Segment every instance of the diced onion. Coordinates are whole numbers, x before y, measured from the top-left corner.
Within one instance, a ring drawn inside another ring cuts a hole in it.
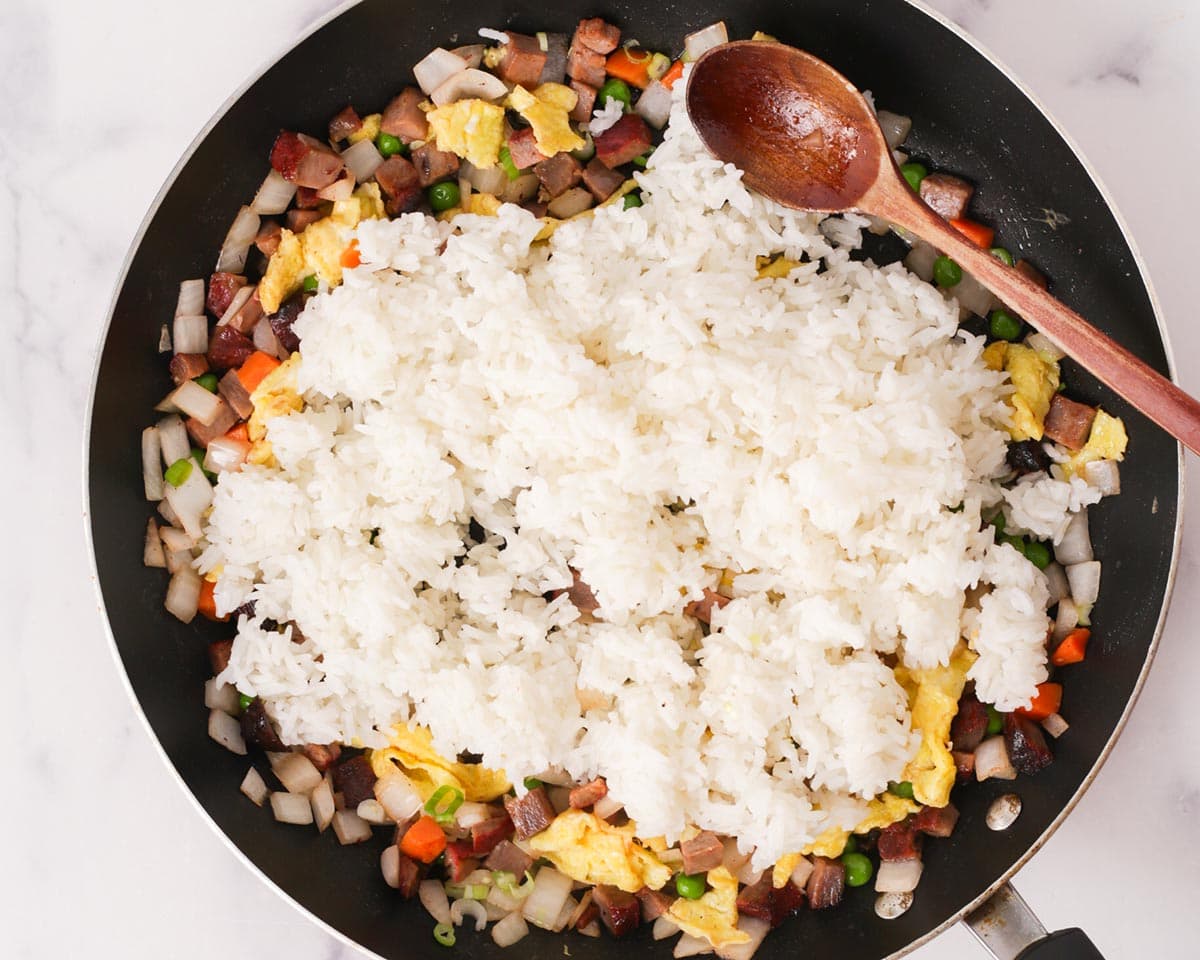
[[[680,928],[665,915],[660,915],[654,922],[652,929],[652,936],[654,940],[661,940],[670,938],[679,932]]]
[[[684,958],[694,956],[712,954],[713,948],[707,940],[684,933],[676,943],[672,954],[674,958]]]
[[[159,433],[155,427],[149,427],[143,430],[141,439],[142,468],[144,492],[146,500],[152,502],[160,501],[163,496],[163,477],[160,463],[161,451],[161,446]]]
[[[225,436],[213,438],[208,444],[203,462],[203,469],[213,473],[232,472],[238,470],[246,460],[252,445],[245,441]]]
[[[170,332],[168,325],[164,322],[160,328],[160,333],[158,345],[158,353],[168,353],[172,352],[172,348]]]
[[[485,71],[469,67],[451,75],[430,93],[430,98],[437,107],[461,100],[475,98],[492,101],[508,95],[508,87],[498,76]]]
[[[239,210],[224,239],[215,270],[233,273],[241,273],[244,269],[249,248],[254,241],[261,223],[260,215],[248,206],[243,206]]]
[[[203,424],[208,425],[215,421],[225,404],[219,394],[211,392],[192,380],[185,380],[171,395],[171,401],[182,413],[190,417],[194,417]]]
[[[904,266],[910,271],[926,282],[931,282],[933,277],[933,265],[939,255],[936,249],[923,241],[916,241],[903,261]]]
[[[883,110],[878,110],[876,117],[883,132],[889,148],[895,150],[907,139],[912,127],[912,118]]]
[[[571,878],[551,867],[545,866],[540,869],[536,876],[533,890],[523,903],[522,912],[527,920],[537,926],[547,929],[553,929],[559,915],[571,892],[572,886]]]
[[[464,60],[444,48],[437,47],[413,67],[413,74],[417,81],[418,85],[425,94],[429,95],[453,75],[468,69]]]
[[[173,574],[169,582],[164,602],[167,611],[184,623],[190,623],[197,613],[201,582],[199,574],[189,567],[184,567]],[[210,715],[209,732],[220,742],[225,742],[213,734],[213,720]],[[234,750],[234,752],[245,752],[243,742],[241,751]],[[237,734],[240,738],[240,726]],[[233,721],[236,727],[237,721]]]
[[[398,848],[394,843],[388,845],[380,855],[380,870],[386,884],[395,890],[400,887],[400,853]],[[425,883],[435,883],[440,888],[441,884],[436,881],[425,881]]]
[[[529,927],[520,913],[513,913],[493,925],[492,936],[495,943],[502,948],[515,944],[529,934]]]
[[[476,68],[481,65],[485,48],[485,44],[471,44],[454,48],[450,51],[463,60],[466,64],[468,68]]]
[[[165,568],[166,564],[162,541],[156,521],[152,517],[148,519],[143,552],[143,562],[146,567],[155,568]]]
[[[531,172],[520,176],[515,180],[509,182],[501,196],[503,202],[519,204],[534,197],[537,193],[540,185],[538,177]]]
[[[685,39],[685,56],[687,60],[693,61],[712,48],[728,42],[728,33],[724,22],[720,21],[707,27],[688,35]]]
[[[174,316],[195,315],[203,315],[205,311],[205,281],[201,279],[192,279],[181,282]]]
[[[249,394],[245,389],[237,375],[236,371],[230,370],[219,380],[218,391],[239,418],[246,419],[252,414],[253,408]]]
[[[1114,460],[1097,460],[1085,464],[1083,468],[1084,478],[1090,486],[1094,487],[1104,496],[1120,494],[1120,484],[1119,463]]]
[[[363,842],[369,839],[372,835],[371,826],[354,812],[349,810],[338,810],[333,817],[332,824],[334,832],[341,844],[346,845]]]
[[[260,186],[250,206],[253,212],[260,215],[272,215],[284,213],[288,208],[297,190],[296,184],[285,179],[278,171],[271,169]]]
[[[915,890],[919,882],[923,868],[922,860],[917,859],[899,861],[882,861],[876,873],[875,890],[879,893],[907,893]]]
[[[1093,560],[1070,565],[1065,568],[1070,588],[1072,598],[1077,605],[1092,605],[1098,600],[1101,572],[1101,565],[1099,561]]]
[[[208,322],[207,317],[202,315],[182,315],[174,317],[172,336],[175,353],[186,354],[202,354],[207,352],[208,346]]]
[[[602,934],[598,920],[594,919],[585,926],[576,929],[579,934],[593,938],[598,938]]]
[[[648,123],[657,129],[662,129],[666,124],[669,118],[672,100],[672,91],[658,80],[654,80],[646,88],[639,97],[635,107],[636,112]]]
[[[992,292],[972,276],[964,272],[962,280],[948,291],[964,310],[981,317],[987,317],[998,303]]]
[[[1052,634],[1053,642],[1060,642],[1073,630],[1079,625],[1080,619],[1079,608],[1070,596],[1066,596],[1059,602],[1056,619]]]
[[[286,360],[288,355],[282,346],[271,326],[268,318],[264,316],[259,320],[254,329],[252,338],[255,348],[263,352],[281,359]]]
[[[257,286],[247,284],[237,289],[229,305],[218,321],[218,326],[228,325],[256,291]]]
[[[384,160],[373,142],[365,138],[347,147],[341,154],[343,162],[355,180],[361,183],[372,177]]]
[[[1069,729],[1069,725],[1065,719],[1058,713],[1053,713],[1042,721],[1042,726],[1050,735],[1056,739],[1060,737]]]
[[[213,498],[212,488],[201,469],[193,468],[187,478],[177,487],[167,484],[165,488],[165,498],[175,512],[181,526],[193,537],[197,539],[202,535],[201,518],[205,510],[211,505]]]
[[[1070,598],[1070,589],[1064,568],[1057,561],[1052,561],[1043,572],[1049,592],[1051,604],[1057,603],[1065,598]]]
[[[194,558],[189,550],[182,551],[165,551],[165,565],[169,574],[174,575],[184,569],[190,569]]]
[[[256,768],[252,766],[248,770],[240,786],[240,791],[255,804],[261,807],[266,801],[270,792],[265,781]]]
[[[382,826],[392,822],[383,807],[377,800],[368,798],[360,802],[356,809],[357,815],[370,824],[378,826]]]
[[[329,780],[326,776],[310,794],[310,803],[313,812],[314,820],[320,832],[324,832],[329,826],[336,811],[335,797]]]
[[[800,889],[804,889],[811,874],[814,868],[812,863],[806,858],[802,857],[797,864],[792,873],[790,878],[791,882]]]
[[[568,219],[594,206],[594,198],[590,191],[583,187],[574,187],[565,191],[551,201],[548,207],[548,213],[552,216],[561,219]]]
[[[1088,514],[1086,506],[1073,515],[1067,525],[1061,538],[1054,546],[1055,557],[1064,567],[1094,559],[1090,535]]]
[[[495,815],[494,809],[487,804],[469,801],[463,801],[454,813],[454,820],[457,826],[463,829],[468,829],[477,824],[489,819]],[[376,794],[378,795],[378,780]]]
[[[239,695],[235,685],[224,683],[218,684],[215,677],[206,680],[204,690],[204,703],[207,708],[220,710],[231,715],[236,715],[239,708]]]
[[[270,801],[275,818],[279,822],[297,825],[307,825],[313,823],[313,813],[309,800],[306,796],[284,792],[275,792],[270,795]]]
[[[505,192],[511,182],[502,167],[497,164],[489,168],[482,169],[472,164],[467,159],[461,162],[460,172],[477,192],[500,196]]]
[[[161,419],[156,426],[159,437],[160,448],[164,465],[168,466],[180,459],[184,459],[190,455],[191,449],[190,441],[182,421],[177,415],[170,415]]]
[[[993,779],[1011,780],[1016,778],[1016,771],[1011,763],[1003,735],[996,735],[982,740],[975,752],[975,774],[978,781]]]
[[[486,910],[482,903],[471,899],[461,898],[454,901],[450,907],[451,922],[456,926],[461,926],[467,916],[475,918],[475,928],[476,932],[482,931],[486,926],[487,922]]]
[[[418,886],[418,896],[422,904],[437,923],[451,923],[450,906],[443,884],[437,880],[425,880]]]
[[[605,796],[596,801],[592,808],[594,815],[603,820],[607,820],[623,809],[623,803],[617,800],[610,794],[606,794]]]
[[[222,710],[212,709],[209,714],[208,727],[208,734],[216,742],[237,755],[246,755],[247,747],[243,737],[239,721]]]
[[[301,753],[283,753],[271,755],[272,771],[289,793],[308,795],[322,782],[322,775],[308,757]]]
[[[375,797],[389,817],[397,823],[403,823],[421,811],[424,803],[421,795],[406,775],[398,770],[377,780],[374,786]]]
[[[163,527],[159,532],[162,544],[168,552],[190,551],[196,544],[197,538],[176,526]]]
[[[1064,358],[1066,354],[1058,345],[1043,333],[1036,331],[1028,335],[1025,339],[1025,345],[1049,361],[1056,362]]]
[[[748,940],[726,946],[716,950],[717,956],[724,960],[750,960],[753,956],[771,929],[770,923],[757,917],[741,916],[737,924],[738,929],[749,936]]]

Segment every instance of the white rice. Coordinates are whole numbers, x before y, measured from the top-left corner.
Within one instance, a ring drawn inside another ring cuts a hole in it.
[[[364,262],[339,288],[312,299],[298,323],[306,411],[269,423],[278,469],[248,467],[219,481],[201,568],[221,570],[216,601],[225,611],[253,598],[257,617],[241,619],[225,681],[265,698],[286,742],[382,742],[394,721],[428,724],[442,754],[473,750],[516,782],[555,763],[579,779],[602,774],[645,836],[676,836],[689,823],[737,836],[763,866],[835,823],[849,825],[903,768],[917,746],[904,695],[883,655],[918,668],[944,663],[963,635],[981,655],[971,674],[982,696],[1005,710],[1026,702],[1045,673],[1046,585],[1035,567],[981,526],[981,511],[999,505],[1006,444],[1006,379],[981,362],[982,339],[957,337],[957,307],[897,264],[881,269],[849,259],[860,221],[826,225],[747,192],[737,171],[707,156],[677,102],[670,126],[641,181],[646,205],[626,212],[617,205],[561,227],[548,244],[531,244],[540,223],[513,205],[493,217],[460,216],[452,226],[418,214],[362,224],[357,233]],[[1078,496],[1031,485],[1008,497],[1009,510],[1033,531],[1057,529]],[[709,637],[681,609],[730,568],[736,600],[715,614]],[[572,565],[600,600],[599,623],[582,623],[570,601],[542,596],[571,582]],[[755,255],[779,253],[804,262],[785,279],[756,280]],[[489,534],[456,566],[472,518]],[[262,628],[262,618],[297,622],[305,639]]]

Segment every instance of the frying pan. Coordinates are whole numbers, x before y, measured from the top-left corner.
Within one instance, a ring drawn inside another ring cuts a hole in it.
[[[761,29],[828,60],[886,107],[915,118],[907,150],[930,165],[964,174],[980,186],[973,206],[981,219],[997,224],[1006,247],[1031,259],[1054,280],[1057,295],[1160,371],[1171,373],[1164,336],[1139,259],[1087,167],[1025,92],[967,38],[909,0],[737,0],[670,0],[648,5],[618,0],[479,0],[416,4],[368,0],[333,14],[233,99],[182,159],[143,225],[115,296],[98,366],[91,411],[86,486],[97,579],[117,654],[139,707],[170,762],[216,827],[286,896],[336,932],[384,958],[445,958],[419,905],[400,906],[378,875],[378,850],[339,846],[328,835],[276,826],[237,792],[248,762],[217,747],[205,734],[200,692],[209,670],[204,642],[228,636],[228,628],[208,623],[180,624],[163,611],[164,577],[141,564],[141,539],[148,510],[141,491],[139,435],[170,382],[155,348],[160,324],[171,316],[179,280],[209,274],[229,220],[262,178],[270,144],[280,127],[318,132],[346,102],[377,110],[405,83],[410,66],[433,46],[470,39],[479,26],[570,32],[581,16],[602,15],[651,48],[677,49],[684,34],[721,18],[736,38]],[[1033,778],[973,785],[955,793],[962,817],[953,837],[926,845],[924,875],[912,909],[894,921],[878,919],[868,891],[851,891],[839,910],[805,913],[768,936],[759,957],[878,958],[903,954],[963,916],[994,956],[1075,960],[1100,956],[1081,933],[1071,929],[1042,940],[1043,929],[1006,882],[1057,827],[1095,776],[1137,697],[1156,646],[1173,578],[1179,530],[1182,456],[1171,439],[1068,361],[1063,370],[1072,395],[1124,417],[1132,438],[1120,495],[1093,512],[1093,540],[1105,567],[1104,591],[1093,615],[1100,629],[1087,661],[1062,675],[1072,727],[1056,744],[1057,762]],[[610,960],[619,951],[654,958],[671,954],[644,933],[630,942],[570,938],[571,955],[582,960]],[[986,830],[983,817],[994,797],[1015,789],[1024,801],[1023,814],[1003,835]],[[563,956],[561,937],[534,932],[515,952],[539,960]],[[455,952],[470,960],[502,956],[488,936],[463,933]],[[869,252],[882,262],[902,253],[884,241]]]

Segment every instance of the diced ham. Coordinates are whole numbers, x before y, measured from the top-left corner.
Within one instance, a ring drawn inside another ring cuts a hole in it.
[[[263,310],[257,287],[254,291],[233,314],[227,322],[228,325],[242,333],[250,335],[263,314]]]
[[[188,418],[185,422],[185,427],[194,445],[204,450],[213,439],[223,435],[236,424],[239,418],[236,413],[228,403],[221,399],[219,409],[212,421],[206,424],[194,417]]]
[[[583,809],[591,806],[597,801],[607,795],[608,791],[606,782],[602,777],[598,777],[589,782],[571,789],[569,795],[569,807],[577,809]]]
[[[724,596],[709,588],[705,588],[703,599],[685,604],[684,613],[697,619],[707,624],[711,624],[711,617],[713,608],[721,609],[730,602],[730,598]]]
[[[973,695],[968,694],[961,699],[958,706],[958,711],[951,724],[951,738],[953,749],[966,752],[972,752],[982,740],[986,733],[988,718],[987,708]]]
[[[282,304],[277,312],[267,317],[271,327],[282,347],[290,353],[297,351],[300,346],[300,340],[293,329],[293,324],[303,310],[307,300],[301,293],[292,296]]]
[[[580,930],[587,927],[600,918],[600,908],[595,904],[594,897],[588,900],[586,904],[581,903],[581,908],[576,911],[569,922],[570,928]]]
[[[569,85],[577,96],[577,103],[570,113],[570,118],[578,122],[589,121],[592,115],[598,90],[595,86],[575,80],[571,80]]]
[[[652,139],[649,129],[643,119],[636,114],[626,114],[595,140],[596,156],[603,164],[611,169],[629,162],[645,153],[651,146]]]
[[[507,839],[500,841],[488,855],[484,863],[486,869],[494,871],[509,872],[520,878],[532,867],[533,859],[514,843]]]
[[[942,838],[951,836],[959,818],[959,812],[954,805],[949,803],[943,807],[924,807],[913,816],[913,826],[919,832],[927,835]]]
[[[406,158],[399,156],[392,156],[383,162],[375,172],[375,178],[386,198],[386,206],[388,213],[394,216],[415,210],[423,200],[419,176],[415,166]]]
[[[503,54],[495,69],[495,73],[508,84],[524,86],[530,88],[538,84],[547,60],[547,52],[542,50],[538,38],[506,30],[508,42],[502,46]]]
[[[566,152],[560,152],[554,156],[542,161],[534,166],[534,171],[550,199],[557,197],[578,183],[582,176],[582,167],[579,161]]]
[[[1057,392],[1053,397],[1044,424],[1044,436],[1074,451],[1080,450],[1087,442],[1097,412],[1096,408],[1070,399]]]
[[[244,710],[240,719],[241,730],[246,741],[267,751],[280,752],[287,749],[279,737],[261,700],[256,697]]]
[[[572,79],[598,88],[605,82],[606,72],[606,61],[605,56],[575,43],[568,51],[567,62],[567,75]]]
[[[253,342],[242,333],[228,325],[215,327],[210,337],[207,359],[211,367],[217,370],[225,370],[236,367],[240,367],[255,350]]]
[[[269,257],[276,253],[281,237],[282,227],[277,220],[263,218],[255,238],[254,243],[257,248],[264,256]]]
[[[920,859],[922,836],[915,830],[912,817],[900,822],[892,824],[880,831],[877,846],[881,861],[903,861]]]
[[[211,641],[208,645],[208,652],[213,674],[215,677],[225,670],[229,663],[233,642],[231,638],[227,640]]]
[[[1016,270],[1026,278],[1037,286],[1044,290],[1048,289],[1049,285],[1047,277],[1042,273],[1027,260],[1021,259],[1014,264]]]
[[[582,176],[583,183],[599,203],[607,199],[621,186],[625,178],[619,171],[611,170],[597,159],[593,157],[584,170]]]
[[[805,899],[805,892],[789,879],[781,888],[775,889],[772,905],[772,914],[770,920],[772,927],[776,927],[802,907]]]
[[[840,861],[817,856],[813,860],[813,868],[806,886],[806,894],[811,909],[825,909],[834,907],[840,904],[843,898],[845,889],[845,867]]]
[[[974,779],[975,757],[974,752],[952,751],[952,757],[955,763],[956,773],[956,780],[961,783],[968,782]]]
[[[582,580],[578,571],[570,567],[573,579],[572,585],[564,590],[553,591],[551,596],[555,598],[565,593],[580,613],[590,614],[598,609],[599,605],[590,587]]]
[[[428,139],[429,129],[426,114],[420,109],[420,105],[425,99],[424,95],[417,87],[407,87],[386,106],[381,118],[381,132],[398,137],[404,144]]]
[[[294,205],[296,209],[305,210],[315,210],[321,207],[323,200],[319,195],[318,190],[306,187],[298,187],[294,199]]]
[[[203,354],[175,354],[169,362],[168,369],[174,383],[178,386],[207,372],[209,368],[207,357]]]
[[[460,883],[471,873],[479,867],[479,861],[473,856],[473,845],[470,839],[450,842],[444,852],[444,860],[449,880],[456,883]]]
[[[552,82],[562,84],[565,78],[568,47],[568,39],[565,34],[557,33],[546,33],[547,58],[538,82],[539,84]]]
[[[330,140],[334,142],[342,141],[362,128],[362,121],[357,112],[352,106],[347,105],[330,120],[328,131]]]
[[[422,878],[422,865],[402,852],[399,852],[397,872],[399,880],[397,887],[398,893],[405,899],[410,899],[416,895]]]
[[[428,143],[412,151],[412,162],[416,169],[421,187],[426,187],[454,176],[459,170],[459,158],[452,152],[440,150]]]
[[[581,19],[575,32],[573,43],[603,55],[607,55],[616,49],[620,41],[620,29],[614,25],[608,23],[601,18]]]
[[[635,894],[641,905],[642,921],[649,923],[666,913],[674,901],[673,897],[661,890],[654,890],[644,887]]]
[[[801,907],[804,901],[804,891],[789,880],[781,888],[775,889],[769,871],[754,884],[746,887],[739,893],[736,903],[739,915],[749,916],[769,922],[772,927],[776,927]]]
[[[555,812],[544,788],[540,786],[519,797],[505,797],[504,805],[513,824],[517,838],[524,840],[540,832],[548,827],[555,817]]]
[[[1053,756],[1040,725],[1031,719],[1015,713],[1005,714],[1004,725],[1004,735],[1010,761],[1019,773],[1030,775],[1036,773],[1053,762]]]
[[[534,131],[529,126],[513,132],[508,141],[508,147],[513,164],[520,170],[527,169],[546,159],[545,155],[537,148]]]
[[[593,887],[593,901],[599,909],[601,921],[613,936],[620,938],[630,933],[640,924],[641,908],[636,897],[613,886],[601,884]]]
[[[271,153],[271,164],[284,178],[301,186],[319,189],[329,185],[339,178],[344,166],[340,156],[326,144],[312,137],[283,130],[275,140]]]
[[[946,173],[931,173],[921,181],[919,192],[921,197],[934,211],[947,220],[962,218],[965,214],[975,188],[969,183],[961,178]]]
[[[253,407],[250,397],[235,370],[230,369],[221,379],[218,384],[218,391],[240,419],[248,419],[253,412]]]
[[[335,789],[343,794],[345,806],[353,811],[363,800],[374,799],[374,786],[377,778],[366,755],[361,754],[338,763],[331,769]]]
[[[473,851],[476,856],[485,856],[490,854],[500,843],[513,835],[514,826],[509,816],[505,814],[497,817],[490,818],[473,825],[470,829],[473,847]]]
[[[702,873],[721,865],[724,855],[724,846],[720,838],[712,831],[702,831],[694,837],[681,842],[679,846],[683,859],[683,868],[685,873],[692,874]]]
[[[331,767],[340,757],[341,747],[337,743],[324,745],[316,744],[305,744],[302,748],[302,752],[322,774]]]
[[[243,275],[224,272],[216,272],[211,275],[207,288],[206,305],[208,312],[218,319],[225,313],[238,290],[247,283],[247,278]]]
[[[1007,465],[1020,476],[1049,470],[1051,463],[1050,459],[1041,442],[1034,440],[1026,440],[1009,443],[1006,458]]]
[[[285,216],[286,226],[293,234],[301,234],[307,226],[322,219],[325,215],[319,210],[308,210],[294,209],[288,211]]]

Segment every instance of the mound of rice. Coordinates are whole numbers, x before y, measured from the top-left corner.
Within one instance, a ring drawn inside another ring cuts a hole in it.
[[[226,681],[266,700],[286,742],[382,744],[397,720],[428,725],[442,754],[471,750],[515,781],[555,766],[580,779],[602,774],[643,835],[675,837],[689,824],[737,836],[761,866],[837,824],[849,825],[904,767],[918,743],[892,663],[924,668],[944,663],[963,636],[980,655],[970,675],[981,697],[1006,709],[1026,702],[1044,677],[1047,589],[1037,568],[981,527],[981,511],[1002,502],[1007,385],[981,362],[982,340],[957,336],[957,308],[898,264],[883,269],[850,258],[862,224],[790,212],[746,190],[737,170],[707,156],[679,106],[642,182],[644,207],[609,207],[560,227],[548,243],[532,243],[540,222],[512,205],[493,217],[461,216],[451,225],[420,215],[362,223],[357,233],[364,262],[338,289],[312,299],[301,318],[303,412],[269,423],[278,468],[249,467],[220,479],[200,567],[220,570],[217,603],[226,611],[253,599],[256,616],[241,618]],[[735,599],[715,614],[709,635],[682,608],[722,581]],[[575,568],[600,602],[597,622],[584,622],[566,596],[545,597],[571,583]],[[1074,495],[1065,489],[1058,503],[1013,501],[1040,530],[1061,524]],[[786,278],[757,280],[755,256],[780,253],[801,263]],[[299,638],[262,626],[265,618],[299,624]]]

